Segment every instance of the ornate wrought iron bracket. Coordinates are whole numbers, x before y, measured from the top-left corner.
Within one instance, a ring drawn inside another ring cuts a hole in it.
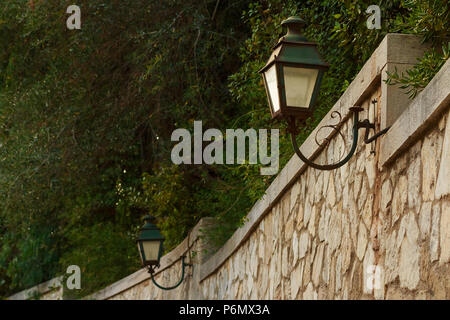
[[[309,166],[319,170],[333,170],[342,166],[350,160],[356,150],[358,139],[358,130],[361,128],[365,128],[364,142],[368,144],[374,141],[389,130],[390,127],[384,129],[369,138],[369,132],[371,129],[375,130],[375,124],[366,119],[362,121],[359,121],[359,113],[364,109],[356,106],[349,109],[353,114],[353,140],[351,148],[348,154],[341,160],[333,164],[319,164],[315,163],[302,154],[297,144],[296,137],[299,133],[295,118],[288,119],[288,130],[291,136],[291,140],[294,150],[301,160]],[[329,144],[330,140],[326,137],[323,142],[319,144],[317,137],[317,133],[326,127],[331,128],[345,140],[343,135],[340,130],[342,126],[342,117],[339,112],[335,111],[330,115],[333,118],[339,117],[339,123],[335,125],[327,125],[322,127],[317,130],[315,140],[320,147],[324,147]],[[376,103],[375,99],[372,103]]]
[[[181,257],[182,263],[182,272],[180,280],[174,285],[169,287],[165,287],[158,284],[154,278],[154,275],[155,271],[153,266],[147,266],[148,270],[149,274],[150,273],[152,281],[154,284],[154,285],[163,290],[171,290],[176,288],[183,282],[185,275],[185,268],[188,267],[192,267],[192,264],[188,263],[185,262],[185,256],[183,256]],[[156,266],[159,267],[159,266],[160,265]]]

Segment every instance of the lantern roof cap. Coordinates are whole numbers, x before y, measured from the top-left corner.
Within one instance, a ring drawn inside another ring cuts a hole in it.
[[[301,18],[297,16],[292,16],[286,19],[281,22],[282,25],[296,24],[302,26],[306,25],[306,22]]]
[[[266,64],[259,72],[261,73],[265,71],[275,63],[283,63],[306,67],[326,70],[329,68],[329,64],[322,59],[317,49],[317,44],[314,42],[309,42],[301,33],[302,27],[306,25],[304,20],[296,16],[292,16],[282,21],[281,25],[287,25],[288,29],[287,34],[280,38],[278,42],[273,49],[272,53]]]
[[[144,217],[145,224],[144,225],[141,229],[141,231],[137,240],[137,241],[164,240],[164,238],[160,231],[154,223],[155,222],[155,218],[151,216],[148,215]]]
[[[287,26],[288,30],[287,34],[280,39],[279,41],[297,42],[307,42],[307,38],[302,35],[301,30],[306,26],[306,22],[302,19],[296,16],[292,16],[280,22],[282,26]]]

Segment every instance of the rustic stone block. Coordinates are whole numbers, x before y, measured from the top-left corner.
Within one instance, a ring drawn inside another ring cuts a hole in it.
[[[434,196],[436,180],[437,172],[436,164],[437,146],[437,141],[438,139],[436,134],[424,137],[424,140],[421,151],[422,171],[422,196],[424,201],[430,201],[434,200]]]
[[[436,187],[435,191],[435,195],[436,199],[440,199],[443,196],[450,194],[450,185],[449,181],[450,173],[450,116],[447,116],[447,122],[445,132],[443,145],[443,149],[441,154],[440,165]]]
[[[392,216],[392,220],[391,222],[393,226],[397,220],[404,214],[405,206],[407,203],[408,196],[407,187],[407,180],[406,176],[403,175],[398,178],[397,184],[394,191],[392,202],[392,211],[391,209]]]
[[[406,235],[403,239],[401,244],[399,266],[399,275],[401,287],[405,287],[411,290],[415,289],[418,284],[420,279],[419,258],[419,248],[418,244],[419,230],[414,217],[414,213],[410,213],[402,219],[402,224],[404,224],[406,229]]]
[[[439,263],[442,264],[450,262],[450,201],[445,201],[442,205],[441,219],[440,224],[440,246],[441,250]]]
[[[367,230],[363,223],[364,222],[360,222],[359,227],[358,238],[356,250],[356,254],[359,260],[362,261],[364,257],[368,241],[367,234]]]
[[[408,171],[408,202],[409,208],[414,208],[416,213],[420,207],[421,199],[422,198],[420,192],[421,182],[420,177],[421,179],[420,164],[420,158],[415,158],[410,164]]]
[[[433,206],[433,211],[431,227],[430,244],[430,258],[431,262],[438,260],[439,256],[439,236],[440,224],[439,226],[440,218],[440,206],[441,205],[437,204]]]

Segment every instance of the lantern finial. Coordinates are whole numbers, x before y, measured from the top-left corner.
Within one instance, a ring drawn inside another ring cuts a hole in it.
[[[281,25],[286,26],[287,26],[288,30],[287,34],[282,38],[283,40],[291,42],[305,42],[308,40],[302,35],[301,31],[306,24],[306,22],[302,19],[296,16],[292,16],[288,18],[281,22]]]

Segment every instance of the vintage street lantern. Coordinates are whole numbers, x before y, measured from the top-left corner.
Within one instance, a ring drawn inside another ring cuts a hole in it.
[[[295,152],[304,163],[316,169],[323,170],[332,170],[338,168],[348,162],[355,152],[358,140],[358,132],[359,128],[365,128],[365,143],[371,143],[390,129],[384,129],[369,138],[369,130],[375,130],[375,124],[366,119],[359,122],[359,112],[364,109],[356,105],[348,108],[353,115],[353,142],[349,152],[342,160],[332,164],[317,164],[302,154],[296,140],[296,136],[299,132],[298,126],[304,124],[305,120],[313,115],[314,105],[323,75],[328,68],[328,64],[319,56],[316,44],[308,41],[301,33],[301,28],[306,24],[300,17],[290,17],[281,23],[289,28],[287,34],[280,38],[265,66],[261,69],[272,118],[282,119],[286,121],[288,125],[287,129],[291,136],[291,141]],[[331,135],[338,133],[343,136],[340,130],[342,126],[342,115],[337,111],[331,111],[331,117],[340,119],[338,124],[334,125],[327,124],[316,131],[316,142],[320,148],[325,148],[330,140]],[[334,131],[330,136],[324,139],[322,143],[318,143],[317,134],[321,129],[328,127]],[[377,103],[376,99],[372,103]]]
[[[161,257],[164,238],[154,223],[154,218],[147,216],[144,219],[145,223],[140,232],[137,242],[139,252],[143,266],[147,268],[151,276],[152,281],[159,289],[168,290],[174,289],[177,287],[183,282],[185,274],[185,268],[189,266],[193,265],[185,262],[185,255],[180,256],[182,263],[182,272],[180,280],[174,286],[165,287],[158,284],[154,278],[155,268],[160,267],[160,259]]]
[[[306,119],[312,115],[314,104],[324,72],[328,69],[328,64],[322,60],[317,50],[317,44],[313,42],[309,42],[301,33],[301,29],[306,24],[303,20],[297,17],[291,17],[280,23],[287,26],[288,30],[287,34],[280,38],[271,55],[267,63],[259,72],[262,73],[271,112],[273,118],[285,118],[294,117],[298,120],[302,120]]]
[[[162,246],[164,238],[161,234],[159,229],[152,223],[153,218],[147,215],[144,219],[145,223],[141,230],[139,237],[137,241],[138,248],[143,266],[147,266],[151,267],[155,266],[159,266],[159,263],[162,251]]]

